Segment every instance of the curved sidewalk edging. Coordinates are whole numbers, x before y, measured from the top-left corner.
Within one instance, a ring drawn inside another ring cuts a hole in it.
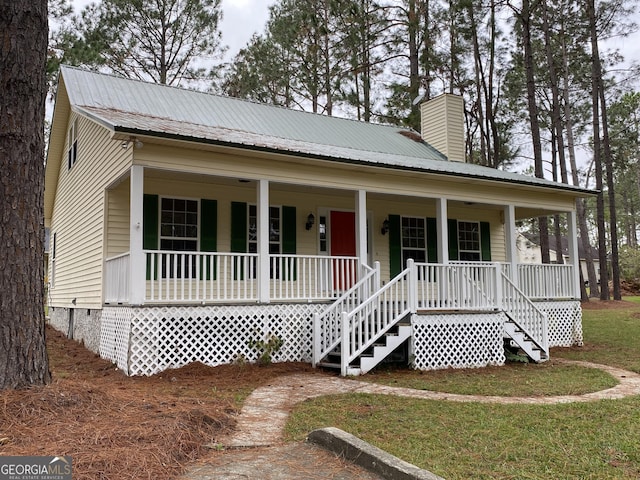
[[[362,393],[392,395],[429,400],[509,404],[537,404],[542,405],[597,401],[605,399],[617,399],[640,394],[640,374],[612,367],[586,362],[567,360],[561,360],[565,363],[600,369],[608,373],[618,380],[619,384],[609,389],[580,395],[512,397],[464,395],[396,387],[369,383],[349,378],[310,374],[295,374],[278,378],[271,384],[256,389],[248,396],[240,413],[236,430],[230,437],[217,439],[217,443],[230,447],[248,447],[277,445],[282,442],[284,428],[288,417],[295,404],[308,399],[326,395],[348,393]]]
[[[444,480],[444,479],[426,470],[421,469],[414,465],[404,461],[338,428],[329,427],[312,431],[306,439],[310,442],[316,444],[347,460],[388,480]]]

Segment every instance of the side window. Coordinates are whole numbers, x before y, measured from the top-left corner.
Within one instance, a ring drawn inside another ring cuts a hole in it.
[[[426,229],[425,218],[415,217],[401,217],[401,237],[402,259],[402,265],[406,265],[407,260],[410,258],[417,262],[424,263],[427,259],[427,254]]]
[[[480,222],[458,221],[458,234],[459,256],[460,261],[482,261],[480,226]]]
[[[51,240],[50,256],[51,264],[51,268],[50,287],[51,289],[55,288],[55,282],[56,260],[56,253],[57,233],[53,233]]]
[[[71,124],[69,128],[68,135],[68,150],[67,154],[68,158],[68,169],[71,169],[77,160],[77,139],[78,119],[76,118]]]

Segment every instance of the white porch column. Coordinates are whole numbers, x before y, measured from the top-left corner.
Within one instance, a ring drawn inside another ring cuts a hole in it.
[[[143,249],[143,212],[144,190],[144,167],[137,165],[132,165],[130,172],[130,244],[129,248],[130,254],[129,278],[130,294],[130,304],[135,305],[144,305],[146,286],[146,261]]]
[[[581,299],[580,270],[581,267],[580,262],[578,246],[578,235],[576,217],[576,211],[572,211],[567,213],[568,241],[568,248],[569,260],[574,269],[572,273],[574,288],[575,290],[574,295],[576,299]]]
[[[438,263],[443,264],[449,264],[449,241],[448,236],[447,203],[447,198],[438,198],[436,201],[436,211],[437,233],[437,254]]]
[[[356,203],[356,256],[358,257],[360,264],[367,265],[368,263],[367,240],[367,212],[366,191],[362,190],[356,192],[355,205]]]
[[[258,296],[261,303],[270,303],[270,274],[269,241],[269,181],[260,179],[257,183],[257,225],[258,235],[257,242],[258,264],[257,278],[258,280]]]
[[[515,220],[515,209],[514,205],[508,205],[504,207],[504,217],[506,260],[510,265],[511,273],[511,281],[517,286],[519,286],[519,275],[518,268],[517,247],[516,243],[517,235]]]

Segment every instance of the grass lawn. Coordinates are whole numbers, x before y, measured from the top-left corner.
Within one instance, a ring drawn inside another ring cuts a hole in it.
[[[544,406],[530,405],[504,405],[416,400],[394,397],[356,394],[324,397],[299,404],[286,427],[289,440],[302,440],[309,431],[325,426],[334,426],[350,432],[399,457],[449,479],[640,479],[640,396],[612,401]],[[609,376],[551,363],[546,365],[522,365],[472,371],[398,375],[402,382],[414,382],[414,387],[445,390],[453,392],[510,395],[535,394],[552,395],[579,390],[591,391],[611,381]],[[581,348],[554,349],[551,356],[578,359],[611,365],[640,372],[640,298],[637,303],[620,302],[602,303],[585,307],[583,322],[585,346]],[[383,372],[377,374],[378,380],[393,384],[400,381]]]

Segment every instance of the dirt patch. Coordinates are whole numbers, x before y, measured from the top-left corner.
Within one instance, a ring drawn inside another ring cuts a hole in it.
[[[127,377],[111,364],[50,328],[47,332],[47,342],[53,378],[51,385],[23,390],[0,392],[0,455],[70,455],[73,459],[74,479],[108,479],[173,478],[181,472],[186,464],[200,457],[207,449],[203,447],[234,428],[236,414],[244,397],[254,389],[279,375],[311,370],[308,364],[289,363],[264,366],[251,365],[210,367],[200,364],[193,364],[150,377]]]
[[[617,309],[638,307],[638,303],[623,300],[619,301],[615,300],[604,301],[597,299],[591,299],[587,302],[582,302],[581,305],[583,310],[592,310],[613,309]]]

